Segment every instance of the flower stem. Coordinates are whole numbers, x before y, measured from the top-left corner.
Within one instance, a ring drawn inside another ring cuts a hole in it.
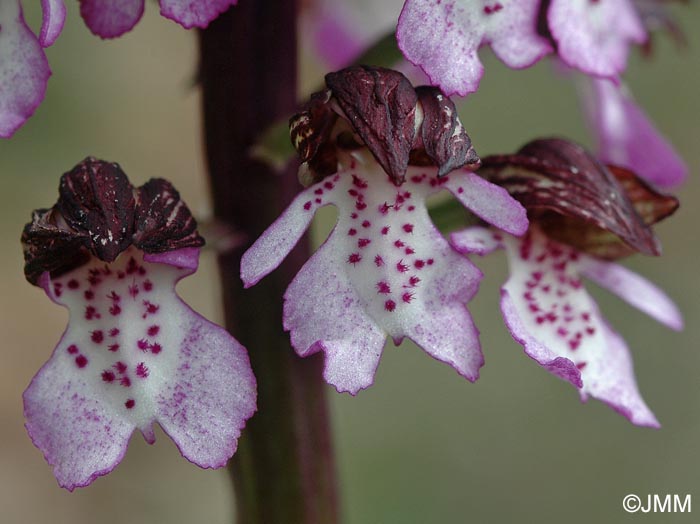
[[[242,246],[219,256],[227,328],[249,349],[252,366],[258,381],[258,412],[249,422],[239,443],[239,449],[230,466],[237,500],[237,522],[248,524],[268,523],[331,524],[338,522],[335,470],[320,356],[302,359],[295,355],[281,326],[282,296],[289,282],[308,255],[308,241],[302,241],[279,269],[252,289],[244,291],[239,276],[240,258],[245,250],[292,199],[298,189],[293,166],[281,175],[250,155],[250,148],[258,137],[272,122],[293,112],[296,107],[296,2],[291,0],[243,1],[200,32],[200,78],[202,87],[205,147],[216,218],[240,232],[246,238]]]

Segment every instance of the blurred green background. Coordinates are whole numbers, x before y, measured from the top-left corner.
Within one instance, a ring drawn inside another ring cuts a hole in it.
[[[633,257],[627,264],[663,287],[684,311],[687,327],[682,334],[673,333],[606,293],[594,291],[610,321],[623,334],[633,351],[639,388],[664,427],[660,430],[638,429],[598,401],[580,404],[576,390],[532,363],[503,328],[497,303],[499,286],[505,278],[505,261],[497,254],[479,265],[489,270],[471,310],[480,329],[486,360],[481,379],[472,385],[407,342],[399,348],[387,347],[374,386],[355,398],[330,392],[344,518],[347,524],[502,522],[580,523],[655,522],[698,522],[694,514],[628,515],[620,507],[625,494],[691,494],[700,514],[700,406],[699,301],[700,147],[700,69],[700,14],[696,6],[677,9],[689,38],[689,50],[679,52],[667,38],[660,38],[652,61],[633,54],[626,79],[640,102],[689,163],[692,175],[680,192],[682,210],[657,229],[666,251],[662,258]],[[72,494],[58,488],[48,466],[23,429],[21,394],[36,370],[48,358],[64,327],[68,314],[23,280],[19,235],[33,208],[49,206],[56,200],[58,177],[88,154],[119,162],[135,184],[157,175],[170,178],[201,220],[210,215],[201,142],[198,90],[193,86],[196,68],[196,36],[159,16],[156,3],[148,3],[145,17],[133,32],[116,41],[104,42],[88,33],[78,15],[77,2],[68,2],[69,15],[63,36],[47,52],[53,71],[45,103],[11,141],[0,141],[0,236],[2,365],[0,369],[0,521],[4,523],[230,523],[234,505],[226,471],[203,471],[183,460],[163,433],[151,448],[136,434],[124,462],[111,474]],[[589,144],[572,84],[556,75],[547,61],[525,71],[510,71],[484,50],[486,73],[480,90],[461,105],[461,117],[480,154],[511,151],[533,137],[557,134]],[[203,256],[202,270],[181,284],[180,292],[193,307],[215,321],[221,320],[213,252]],[[321,69],[307,49],[304,53],[302,89],[319,85]],[[30,23],[37,29],[40,15],[36,2],[24,2]]]

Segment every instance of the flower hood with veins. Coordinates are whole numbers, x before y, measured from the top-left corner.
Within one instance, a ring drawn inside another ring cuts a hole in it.
[[[63,30],[66,14],[64,0],[41,0],[43,19],[38,39],[24,21],[21,0],[0,0],[0,138],[9,138],[30,118],[44,98],[51,71],[43,49],[52,45]],[[80,0],[80,12],[88,28],[95,34],[103,38],[115,38],[131,30],[143,15],[145,0]],[[161,14],[188,29],[195,27],[203,28],[231,6],[236,4],[238,0],[160,0]]]
[[[636,385],[631,358],[625,342],[607,323],[583,286],[582,275],[615,293],[632,305],[673,329],[682,329],[682,317],[673,302],[658,288],[640,276],[604,258],[617,258],[635,250],[658,255],[658,246],[648,225],[673,212],[678,204],[675,199],[658,194],[628,171],[612,167],[607,170],[579,147],[561,140],[541,140],[530,143],[516,155],[484,159],[485,172],[523,203],[530,214],[531,225],[527,234],[519,239],[491,229],[476,227],[452,234],[451,243],[462,253],[484,255],[498,248],[505,248],[512,274],[502,288],[501,307],[504,319],[513,337],[524,346],[525,352],[547,370],[579,388],[583,401],[590,395],[603,401],[637,425],[658,427],[658,422],[643,400]]]
[[[198,235],[194,219],[169,182],[156,178],[135,189],[118,166],[89,158],[61,178],[59,201],[53,208],[35,211],[23,234],[27,280],[42,287],[53,301],[70,309],[69,324],[48,362],[42,367],[24,393],[26,428],[35,445],[43,452],[61,486],[70,490],[90,484],[94,479],[111,471],[122,459],[133,430],[139,429],[150,444],[154,442],[153,422],[157,422],[173,440],[184,457],[202,467],[222,467],[234,453],[242,427],[255,410],[256,386],[245,349],[222,328],[212,324],[189,308],[175,293],[176,282],[196,271],[202,238]]]
[[[433,225],[426,209],[426,198],[447,188],[462,204],[487,221],[517,236],[527,228],[524,209],[503,190],[482,179],[461,165],[477,166],[478,160],[449,100],[434,89],[414,90],[401,74],[388,70],[359,67],[326,76],[329,91],[315,95],[307,110],[291,120],[292,137],[309,171],[302,170],[303,177],[317,181],[304,190],[243,256],[240,273],[246,286],[252,286],[277,267],[307,229],[317,209],[330,203],[338,208],[338,220],[334,231],[296,276],[285,293],[284,326],[290,333],[293,346],[302,357],[323,350],[326,358],[324,376],[336,389],[354,394],[371,385],[387,335],[398,343],[407,336],[435,358],[451,365],[463,376],[474,381],[483,362],[478,340],[478,333],[464,304],[475,295],[482,275],[470,262],[456,253]],[[409,158],[421,164],[408,166]]]
[[[476,91],[484,71],[477,53],[481,46],[488,44],[499,58],[512,69],[529,67],[554,49],[565,63],[588,74],[615,79],[625,69],[629,43],[643,43],[646,39],[646,32],[631,0],[552,0],[548,2],[536,0],[406,0],[398,22],[397,35],[399,46],[408,60],[423,69],[433,82],[449,95],[456,93],[463,96]]]

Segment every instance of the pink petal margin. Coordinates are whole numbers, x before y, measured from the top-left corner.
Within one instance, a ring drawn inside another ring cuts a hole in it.
[[[489,228],[478,226],[473,226],[460,231],[450,233],[450,243],[458,252],[466,255],[475,254],[479,256],[486,256],[494,251],[503,247],[501,235]]]
[[[241,261],[241,278],[246,289],[253,286],[269,273],[278,267],[293,248],[310,225],[315,213],[306,212],[304,205],[308,199],[306,190],[297,196],[289,206],[277,219],[257,240],[244,254]]]
[[[585,113],[590,127],[594,131],[598,146],[599,156],[604,162],[629,168],[650,182],[660,187],[674,187],[682,183],[687,176],[688,170],[683,160],[670,143],[659,132],[645,113],[636,103],[624,85],[619,86],[604,79],[591,79],[589,83],[581,85]]]
[[[44,98],[48,80],[51,74],[47,59],[39,42],[25,22],[19,0],[3,0],[0,4],[0,137],[9,138],[18,130],[35,111]]]
[[[527,355],[548,371],[578,388],[583,387],[581,373],[570,359],[559,356],[530,333],[521,319],[517,309],[508,291],[502,287],[500,305],[504,321],[513,338],[522,345]]]
[[[325,354],[324,379],[340,392],[348,392],[353,395],[372,385],[386,339],[386,335],[366,311],[363,302],[344,271],[339,270],[333,241],[335,229],[326,241],[303,266],[285,292],[283,317],[284,329],[290,332],[292,345],[300,356],[304,357],[323,350]]]
[[[63,0],[41,0],[43,16],[41,29],[39,37],[39,41],[42,47],[48,47],[52,45],[61,33],[65,22],[66,12],[65,4]]]
[[[503,188],[489,182],[472,172],[465,172],[463,178],[451,177],[444,186],[460,201],[460,203],[484,220],[499,229],[516,236],[521,236],[527,231],[529,224],[526,209]]]
[[[674,330],[679,331],[683,329],[683,320],[681,312],[671,299],[663,291],[643,277],[618,264],[596,259],[589,257],[584,257],[581,263],[582,274],[602,287],[615,294],[632,306],[647,314],[659,322]]]
[[[80,12],[84,21],[92,33],[104,39],[116,38],[132,30],[144,14],[144,0],[80,0]]]
[[[209,23],[233,6],[237,4],[237,0],[160,0],[161,14],[165,17],[177,22],[185,28],[190,29],[194,27],[205,28],[209,25]]]

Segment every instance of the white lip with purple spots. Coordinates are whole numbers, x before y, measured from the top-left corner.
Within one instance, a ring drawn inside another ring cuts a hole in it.
[[[196,270],[199,248],[187,248],[161,255],[144,255],[132,246],[109,265],[97,259],[57,278],[42,277],[42,285],[51,299],[70,310],[69,324],[51,358],[33,379],[24,396],[28,432],[36,445],[43,451],[61,485],[69,489],[86,485],[115,467],[121,459],[133,430],[138,428],[150,444],[154,442],[153,422],[157,422],[175,442],[184,456],[202,467],[222,467],[236,449],[236,441],[245,422],[255,411],[255,383],[245,349],[223,329],[207,321],[189,308],[175,293],[175,282]]]
[[[408,336],[434,357],[450,364],[467,379],[476,380],[482,361],[477,332],[464,305],[476,292],[482,275],[473,265],[455,252],[431,222],[426,206],[426,198],[444,189],[448,190],[475,213],[516,234],[522,233],[527,225],[524,209],[502,189],[488,183],[469,171],[457,170],[439,180],[434,167],[409,167],[405,183],[397,188],[371,156],[361,154],[347,161],[347,168],[302,192],[282,215],[258,240],[242,258],[241,273],[246,286],[253,285],[277,266],[303,234],[318,208],[330,204],[338,207],[338,222],[331,236],[299,272],[285,294],[284,324],[298,353],[303,356],[323,349],[326,354],[325,378],[340,391],[355,393],[371,384],[387,335],[398,342]]]
[[[616,264],[595,259],[570,247],[547,238],[536,226],[531,226],[527,234],[520,239],[478,226],[451,234],[451,242],[461,253],[483,255],[503,247],[507,252],[511,274],[502,288],[501,307],[505,322],[515,340],[522,344],[527,354],[547,370],[579,388],[583,401],[590,395],[603,401],[637,425],[657,427],[658,421],[645,403],[637,388],[630,353],[624,341],[607,323],[583,285],[581,275],[586,276],[617,294],[654,318],[674,329],[682,328],[681,314],[671,300],[660,290],[648,281]]]

